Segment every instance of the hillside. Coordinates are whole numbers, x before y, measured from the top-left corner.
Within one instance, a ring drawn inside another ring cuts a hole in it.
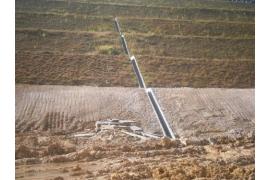
[[[134,180],[149,179],[196,180],[223,179],[255,179],[255,5],[248,3],[239,3],[223,0],[65,0],[16,0],[16,77],[15,148],[16,179],[48,179],[52,180],[75,179]],[[135,59],[129,60],[123,49],[113,21],[117,17],[132,55],[136,55],[139,71]],[[145,82],[140,78],[140,89],[130,61],[138,77],[142,75]]]
[[[137,58],[147,85],[154,87],[211,87],[234,88],[251,88],[255,86],[255,50],[255,44],[254,5],[219,1],[196,0],[190,1],[140,1],[121,0],[115,1],[73,1],[17,0],[16,5],[16,83],[45,84],[76,85],[119,86],[136,86],[135,79],[121,48],[118,36],[115,30],[113,19],[115,16],[119,17],[122,29],[126,36],[131,51]],[[38,67],[43,67],[36,71],[27,65],[32,64]],[[74,68],[77,73],[71,73],[69,67]],[[77,67],[82,67],[87,69],[78,72]],[[64,70],[59,72],[60,67]],[[98,82],[95,77],[99,77]],[[123,80],[125,76],[128,80]],[[99,65],[101,61],[103,66]]]

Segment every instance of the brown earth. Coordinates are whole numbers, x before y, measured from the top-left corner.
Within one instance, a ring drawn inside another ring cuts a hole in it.
[[[119,0],[115,1],[105,0],[101,3],[96,1],[73,0],[69,1],[22,0],[16,2],[16,83],[75,85],[108,86],[137,86],[134,75],[122,50],[118,36],[114,28],[113,17],[118,16],[123,30],[126,34],[126,38],[131,52],[136,56],[147,85],[154,87],[190,87],[253,88],[255,84],[255,72],[254,5],[215,1],[202,1],[194,0],[190,1],[160,0],[149,3],[141,1]]]
[[[155,134],[161,134],[160,127],[144,90],[137,88],[102,88],[85,86],[81,86],[24,85],[16,85],[16,131],[21,132],[42,131],[66,133],[87,130],[94,131],[96,120],[115,119],[134,120],[147,132]],[[192,138],[205,140],[209,138],[222,137],[234,138],[251,137],[253,136],[255,120],[254,106],[254,89],[216,89],[206,88],[202,89],[184,88],[158,88],[153,90],[155,91],[161,107],[170,124],[175,135],[180,138]]]
[[[120,55],[86,55],[69,53],[65,54],[49,52],[36,52],[16,51],[16,83],[41,84],[79,85],[104,86],[137,86],[136,78],[126,56]],[[140,67],[147,86],[152,87],[204,87],[247,88],[255,86],[255,62],[247,60],[218,60],[194,59],[141,56],[137,56],[138,63]]]
[[[180,137],[192,139],[193,138],[197,140],[200,139],[204,140],[210,138],[210,141],[220,141],[224,140],[229,141],[238,138],[248,137],[252,138],[254,136],[255,118],[255,93],[254,89],[237,89],[205,88],[201,89],[187,88],[159,88],[154,90],[165,115],[170,123],[175,134],[176,134]]]
[[[156,134],[161,134],[160,128],[150,104],[143,89],[127,88],[103,88],[83,86],[44,86],[16,85],[16,132],[21,132],[44,131],[60,133],[67,133],[85,130],[95,131],[95,122],[99,120],[112,119],[135,120],[146,132],[150,132]]]
[[[79,85],[81,86],[57,86],[16,84],[16,161],[16,179],[113,179],[201,179],[255,179],[254,89],[213,89],[209,87],[254,88],[255,84],[255,36],[254,32],[255,6],[251,4],[243,4],[221,1],[197,0],[118,0],[114,1],[108,0],[73,0],[61,1],[33,0],[16,0],[16,83],[40,84]],[[166,117],[176,136],[176,141],[163,138],[144,138],[128,134],[120,129],[95,131],[95,121],[107,119],[126,119],[135,121],[137,126],[142,128],[145,132],[161,136],[161,129],[144,91],[137,88],[103,88],[84,86],[138,86],[126,56],[125,57],[112,21],[115,16],[119,17],[121,26],[125,33],[131,52],[135,54],[147,85],[157,87],[208,87],[207,89],[182,88],[178,89],[155,88],[154,90]],[[74,136],[87,133],[87,137]]]
[[[176,134],[177,140],[170,140],[165,138],[151,139],[142,139],[128,135],[117,129],[109,130],[94,131],[94,123],[98,120],[116,118],[134,119],[147,133],[157,134],[160,130],[158,122],[151,109],[142,89],[134,88],[102,88],[82,86],[46,86],[16,85],[16,179],[118,179],[229,179],[254,179],[255,168],[254,163],[255,154],[254,145],[254,91],[249,89],[193,89],[189,88],[173,89],[154,89],[169,123]],[[90,137],[73,137],[74,133],[90,133]]]
[[[74,85],[108,86],[138,86],[132,70],[128,61],[126,57],[122,56],[103,55],[99,55],[65,54],[65,55],[57,53],[47,52],[20,52],[22,51],[16,53],[16,83],[41,84],[51,84]]]
[[[221,59],[254,59],[255,56],[254,45],[255,47],[254,38],[230,38],[200,37],[178,36],[169,36],[147,35],[142,36],[137,34],[128,34],[126,37],[131,52],[136,55],[162,56],[173,57],[196,58],[203,58],[212,59],[216,58]],[[111,47],[112,54],[120,54],[122,49],[117,33],[113,32],[95,32],[89,33],[85,32],[65,31],[31,29],[30,29],[16,29],[16,50],[27,51],[33,50],[42,51],[54,51],[64,53],[94,53],[107,54]]]
[[[65,135],[54,135],[42,133],[16,134],[16,179],[109,179],[113,180],[134,179],[219,179],[254,179],[255,168],[254,163],[254,141],[251,139],[236,140],[232,142],[222,142],[217,144],[207,145],[202,145],[192,144],[186,145],[177,140],[173,141],[168,139],[152,140],[148,140],[144,141],[124,135],[117,131],[109,132],[101,132],[88,139],[72,138]],[[31,151],[30,155],[26,152]]]

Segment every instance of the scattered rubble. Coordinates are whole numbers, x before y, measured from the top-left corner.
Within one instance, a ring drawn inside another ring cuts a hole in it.
[[[95,136],[98,133],[102,131],[119,131],[125,134],[130,136],[139,138],[143,140],[149,139],[152,138],[159,138],[161,137],[154,134],[144,132],[142,128],[137,125],[137,122],[136,122],[132,120],[126,120],[112,119],[108,119],[106,120],[101,120],[96,122],[95,124],[96,128],[95,129],[96,133],[86,132],[81,132],[74,134],[73,133],[73,137],[80,138],[87,138]]]

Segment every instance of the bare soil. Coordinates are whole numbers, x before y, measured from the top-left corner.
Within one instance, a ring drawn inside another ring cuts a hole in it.
[[[170,140],[165,138],[144,140],[136,137],[130,136],[117,129],[111,130],[94,131],[94,123],[98,120],[115,118],[135,120],[147,132],[160,135],[160,128],[157,120],[152,111],[147,98],[142,90],[135,88],[108,88],[64,86],[44,86],[16,85],[16,179],[122,179],[192,179],[196,178],[207,179],[254,179],[254,99],[253,90],[223,89],[193,89],[189,88],[177,89],[155,89],[161,105],[170,124],[176,134],[177,140]],[[85,138],[72,136],[81,132],[93,133],[90,137]]]
[[[15,162],[16,166],[16,179],[50,179],[54,180],[73,179],[109,179],[113,180],[140,179],[179,179],[183,180],[196,179],[255,179],[255,142],[254,89],[214,89],[218,88],[254,88],[255,84],[255,27],[255,6],[251,4],[243,4],[221,1],[195,0],[114,0],[66,0],[49,1],[45,0],[16,0],[16,138]],[[162,133],[159,124],[143,89],[137,88],[136,79],[127,58],[124,54],[112,21],[115,16],[119,17],[121,25],[125,33],[131,52],[135,54],[147,85],[154,87],[197,87],[195,88],[165,89],[155,88],[154,90],[166,117],[176,136],[176,141],[165,138],[144,138],[127,133],[120,128],[95,130],[95,123],[100,120],[116,119],[133,120],[138,128],[142,128],[144,132],[161,137]],[[103,88],[94,86],[131,86],[136,88],[111,87]],[[206,89],[195,89],[202,86]]]
[[[132,138],[117,131],[112,132],[108,131],[99,133],[92,137],[87,139],[76,139],[63,135],[55,135],[40,133],[16,134],[16,179],[110,179],[114,180],[131,179],[224,179],[254,179],[255,168],[254,163],[254,142],[249,139],[238,140],[209,145],[204,145],[192,144],[186,145],[177,140],[173,141],[168,139],[152,140],[141,141],[140,139]],[[24,153],[29,151],[32,153]]]
[[[49,84],[72,85],[80,85],[103,86],[137,86],[136,78],[133,74],[133,71],[126,57],[122,56],[102,55],[94,55],[70,54],[66,54],[47,52],[20,52],[22,51],[16,53],[16,83],[41,84]]]
[[[56,133],[67,133],[87,130],[91,132],[95,132],[95,122],[99,120],[113,119],[128,120],[135,120],[143,128],[145,132],[150,132],[154,134],[161,134],[160,128],[150,104],[143,89],[129,88],[103,88],[83,86],[44,86],[16,85],[16,132],[46,131]]]
[[[234,38],[200,37],[178,36],[168,36],[148,35],[128,34],[126,38],[131,52],[136,55],[149,55],[156,56],[179,57],[189,58],[226,59],[249,59],[253,60],[255,56],[254,45],[255,47],[254,38]],[[94,32],[90,33],[86,32],[46,30],[34,29],[16,29],[16,50],[20,50],[29,51],[33,49],[37,51],[52,51],[64,53],[64,52],[77,53],[108,54],[108,49],[112,48],[113,54],[117,55],[122,53],[122,48],[120,45],[120,41],[116,32]]]
[[[240,138],[254,138],[255,114],[255,93],[254,89],[225,89],[217,88],[219,89],[209,88],[198,89],[188,88],[157,88],[159,89],[154,89],[164,113],[172,127],[174,132],[181,138],[191,138],[195,137],[196,140],[201,139],[207,139],[211,141],[221,141],[223,140],[228,141]]]
[[[204,87],[225,88],[255,88],[255,72],[254,5],[218,1],[194,0],[190,1],[158,0],[154,2],[142,1],[119,0],[115,1],[105,0],[101,2],[80,0],[63,1],[27,0],[16,1],[16,83],[41,84],[74,85],[107,86],[127,86],[137,87],[136,80],[120,45],[118,35],[115,31],[113,20],[115,16],[119,17],[121,25],[126,37],[131,52],[136,56],[147,85],[153,87],[191,87],[200,88]]]
[[[41,84],[76,85],[105,86],[119,86],[138,87],[136,78],[126,56],[120,55],[86,55],[70,53],[62,54],[62,53],[26,51],[16,51],[16,83]],[[212,60],[201,59],[179,58],[156,57],[148,56],[136,56],[142,73],[147,86],[152,87],[201,87],[246,88],[251,88],[255,86],[255,61],[241,60],[220,59]]]

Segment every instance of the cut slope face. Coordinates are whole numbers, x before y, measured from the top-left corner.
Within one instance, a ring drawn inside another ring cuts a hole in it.
[[[63,132],[68,133],[78,131],[82,131],[88,129],[93,132],[95,129],[95,122],[99,120],[113,119],[132,120],[136,121],[141,126],[145,132],[149,132],[155,134],[162,135],[159,125],[154,114],[153,113],[145,92],[141,89],[119,88],[105,88],[65,86],[38,86],[16,85],[16,132],[26,132],[35,130],[53,132]]]
[[[161,129],[145,93],[144,90],[135,88],[109,88],[61,86],[44,86],[16,85],[16,132],[23,132],[35,130],[54,132],[61,131],[71,132],[88,129],[94,130],[96,120],[115,119],[134,120],[147,132],[155,134],[162,134]],[[178,137],[196,139],[206,139],[217,136],[226,137],[235,137],[249,135],[253,136],[255,119],[254,114],[254,89],[202,89],[182,88],[180,89],[155,89],[156,94],[160,105],[173,131]]]
[[[158,98],[161,106],[173,130],[179,137],[197,139],[206,139],[218,137],[226,137],[234,139],[235,138],[249,136],[251,139],[254,135],[255,119],[254,89],[201,89],[183,88],[177,89],[155,89]]]

